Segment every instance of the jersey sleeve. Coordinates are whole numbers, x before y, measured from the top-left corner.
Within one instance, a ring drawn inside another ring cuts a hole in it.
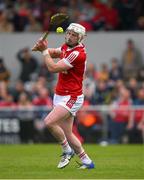
[[[56,50],[60,51],[61,53],[62,51],[61,47],[57,47]]]
[[[67,57],[63,59],[66,64],[71,67],[75,66],[74,65],[74,63],[78,58],[80,53],[78,51],[74,51],[70,53]]]

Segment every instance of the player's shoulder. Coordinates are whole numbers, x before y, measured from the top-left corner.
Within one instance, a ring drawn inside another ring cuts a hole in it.
[[[75,49],[73,50],[81,52],[85,52],[85,45],[81,43],[73,48]]]

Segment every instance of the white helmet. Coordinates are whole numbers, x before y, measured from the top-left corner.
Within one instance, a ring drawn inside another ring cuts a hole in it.
[[[84,37],[85,35],[86,37],[86,31],[85,27],[77,23],[72,23],[68,26],[67,30],[73,30],[74,32],[79,34],[79,43]]]

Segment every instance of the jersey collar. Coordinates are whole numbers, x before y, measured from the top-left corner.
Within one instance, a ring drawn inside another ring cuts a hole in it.
[[[67,51],[72,51],[70,50],[74,49],[78,47],[84,47],[84,44],[80,43],[78,45],[72,48],[69,48],[68,46]]]

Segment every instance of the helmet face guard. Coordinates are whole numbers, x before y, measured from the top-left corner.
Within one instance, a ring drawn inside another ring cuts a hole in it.
[[[72,30],[73,31],[79,35],[79,39],[78,42],[81,42],[86,35],[86,31],[85,27],[84,27],[81,25],[77,23],[72,23],[68,26],[67,30]]]

